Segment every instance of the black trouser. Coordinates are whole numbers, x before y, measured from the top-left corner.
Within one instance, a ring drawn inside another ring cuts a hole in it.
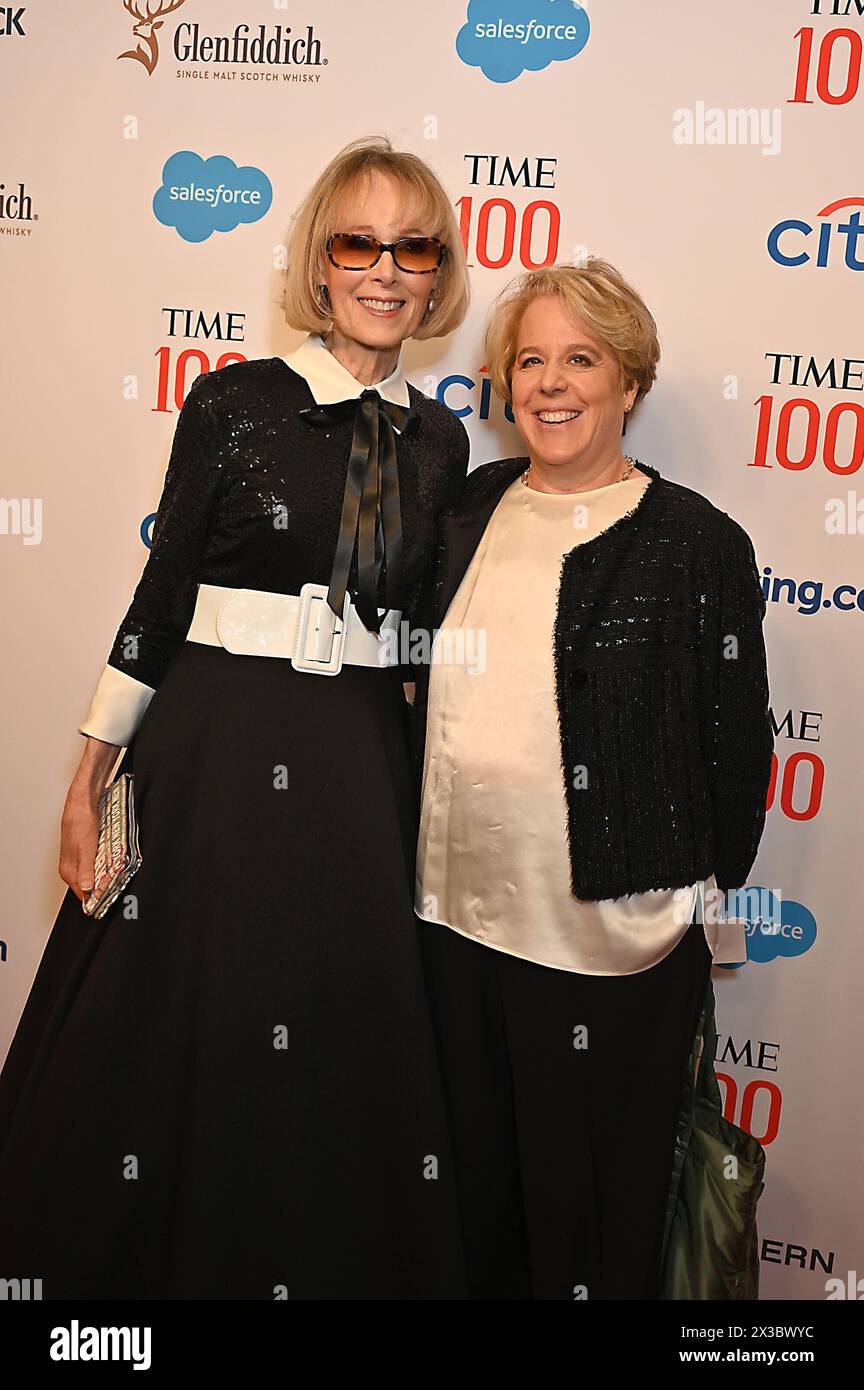
[[[693,922],[675,948],[656,967],[628,976],[592,976],[534,964],[466,938],[448,927],[420,921],[419,931],[451,1125],[470,1291],[474,1299],[658,1299],[660,1250],[673,1158],[676,1127],[691,1048],[707,986],[712,958],[701,925]]]

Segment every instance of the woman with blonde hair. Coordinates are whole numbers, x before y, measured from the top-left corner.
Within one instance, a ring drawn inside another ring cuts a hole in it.
[[[409,608],[433,552],[436,516],[460,495],[467,469],[467,435],[453,414],[406,382],[400,352],[406,339],[444,336],[463,320],[469,296],[464,254],[450,200],[429,166],[380,138],[352,143],[321,174],[298,212],[289,246],[286,317],[308,336],[292,354],[239,362],[196,378],[180,411],[149,557],[80,728],[87,746],[65,803],[60,873],[69,886],[0,1080],[0,1240],[4,1275],[40,1276],[45,1298],[348,1299],[465,1297],[445,1116],[413,915],[414,796],[401,668],[381,660],[382,638]],[[142,861],[127,888],[100,920],[81,913],[94,884],[98,797],[122,747],[122,770],[133,771]]]
[[[739,959],[729,926],[721,933],[716,892],[744,884],[763,832],[772,747],[762,623],[765,609],[752,544],[740,525],[700,494],[621,451],[626,416],[652,387],[659,357],[656,323],[642,299],[613,266],[593,256],[582,267],[558,266],[529,273],[507,288],[489,319],[485,358],[496,390],[511,406],[528,456],[494,461],[471,473],[462,499],[443,527],[441,557],[424,618],[436,641],[415,702],[423,791],[416,888],[426,971],[448,1099],[465,1235],[470,1297],[485,1299],[659,1298],[661,1248],[679,1112],[691,1049],[713,961]],[[481,669],[460,661],[468,647],[485,652]]]

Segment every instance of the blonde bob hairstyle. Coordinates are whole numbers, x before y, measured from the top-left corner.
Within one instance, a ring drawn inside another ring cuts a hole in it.
[[[538,297],[552,295],[560,297],[573,315],[578,316],[609,349],[618,363],[620,388],[638,387],[634,405],[650,390],[655,379],[660,353],[656,322],[639,294],[611,263],[590,255],[581,266],[558,265],[527,272],[508,284],[491,306],[485,337],[485,360],[493,388],[507,403],[512,403],[512,373],[517,353],[519,326],[527,306]]]
[[[286,320],[295,329],[326,334],[334,324],[330,305],[321,294],[328,236],[339,230],[347,201],[367,176],[375,172],[390,176],[401,183],[411,201],[411,217],[424,227],[426,234],[439,237],[446,245],[446,254],[433,282],[432,307],[413,336],[419,339],[443,336],[457,328],[465,318],[469,302],[469,281],[465,255],[455,214],[444,188],[431,168],[418,155],[394,150],[389,138],[381,136],[363,138],[346,145],[323,170],[295,215],[289,237],[284,302]]]

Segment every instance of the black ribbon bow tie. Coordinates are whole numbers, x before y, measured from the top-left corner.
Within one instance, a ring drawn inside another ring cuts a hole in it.
[[[314,424],[332,424],[335,419],[354,418],[354,429],[345,487],[338,540],[328,590],[328,603],[334,613],[341,618],[355,541],[358,549],[358,594],[354,605],[368,631],[380,632],[377,591],[382,562],[386,555],[386,610],[395,608],[400,591],[402,563],[401,510],[394,426],[404,434],[414,419],[410,409],[387,401],[373,388],[366,388],[358,398],[306,408],[298,413]]]

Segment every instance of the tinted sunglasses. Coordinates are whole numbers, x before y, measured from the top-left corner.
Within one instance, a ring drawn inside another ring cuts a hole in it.
[[[419,274],[433,272],[442,262],[446,252],[445,244],[435,237],[404,237],[392,243],[385,243],[370,235],[336,233],[327,238],[326,249],[329,261],[338,268],[355,271],[369,270],[376,265],[383,252],[390,251],[396,266],[406,272]]]

